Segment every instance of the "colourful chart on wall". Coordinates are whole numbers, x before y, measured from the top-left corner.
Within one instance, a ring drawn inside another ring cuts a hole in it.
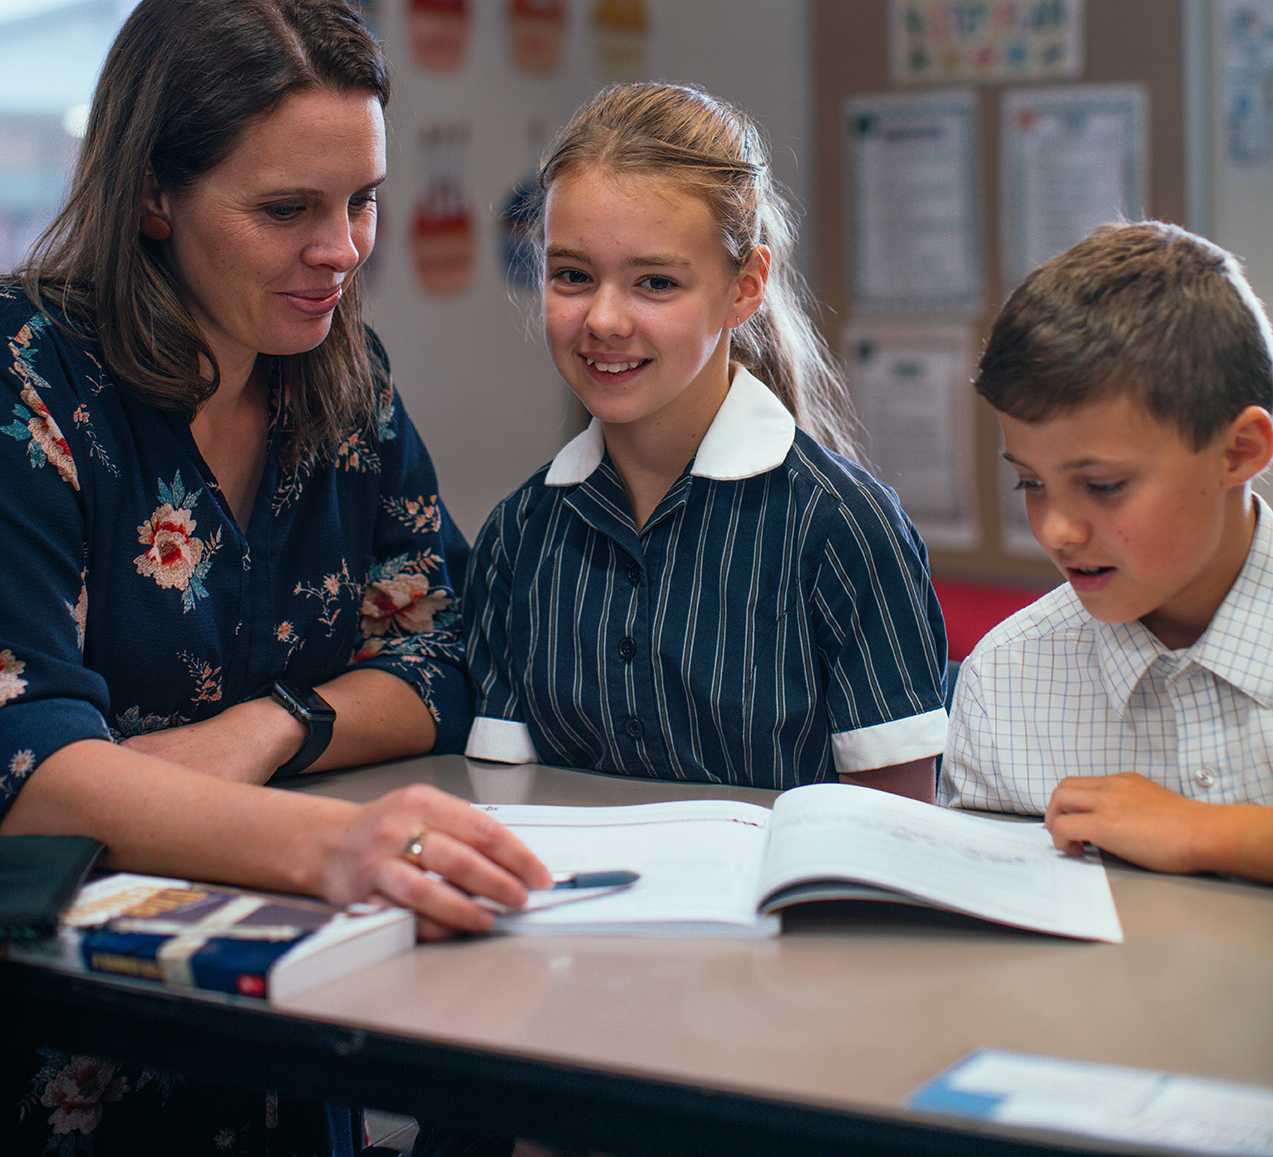
[[[470,288],[474,279],[477,246],[475,216],[465,178],[465,168],[471,132],[468,124],[435,124],[420,130],[419,140],[421,183],[414,216],[412,242],[413,266],[418,285],[424,293],[443,296],[459,294]]]
[[[646,52],[649,35],[649,13],[645,0],[595,0],[592,16],[592,31],[600,70],[607,79],[617,81],[641,79],[644,73]]]
[[[507,0],[508,43],[512,64],[521,72],[532,75],[549,75],[558,71],[562,62],[566,34],[567,12],[566,0]]]
[[[899,83],[936,83],[1044,79],[1080,76],[1083,65],[1083,0],[891,0],[889,18],[891,76]]]
[[[406,14],[412,61],[419,68],[427,71],[451,73],[459,71],[466,62],[470,40],[471,14],[469,0],[411,0]]]

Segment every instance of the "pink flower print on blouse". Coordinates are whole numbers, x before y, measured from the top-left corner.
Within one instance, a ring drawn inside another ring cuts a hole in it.
[[[179,590],[182,594],[183,613],[191,610],[197,598],[208,597],[208,592],[203,583],[220,543],[220,529],[215,530],[207,543],[194,535],[197,524],[191,513],[202,492],[201,488],[187,495],[179,470],[170,486],[159,479],[158,490],[161,503],[147,520],[137,528],[138,541],[148,549],[134,560],[138,573],[154,579],[161,588]]]
[[[76,491],[80,489],[75,463],[69,445],[45,404],[31,384],[27,383],[23,387],[20,395],[21,401],[13,406],[14,421],[4,427],[0,431],[17,440],[27,442],[27,452],[32,467],[37,469],[51,463],[60,477]]]
[[[403,573],[393,577],[370,583],[365,591],[360,611],[362,634],[367,637],[382,636],[393,628],[408,634],[426,633],[433,630],[435,615],[449,607],[452,599],[444,589],[431,587],[429,576],[422,574]]]
[[[54,1135],[64,1135],[74,1132],[84,1134],[92,1133],[100,1123],[103,1104],[118,1101],[129,1091],[126,1078],[116,1075],[115,1066],[109,1062],[86,1056],[74,1056],[64,1068],[52,1078],[41,1094],[40,1100],[43,1105],[54,1110],[49,1119]]]
[[[21,696],[27,687],[27,681],[21,677],[25,667],[25,661],[18,659],[10,649],[2,649],[0,653],[0,706]]]

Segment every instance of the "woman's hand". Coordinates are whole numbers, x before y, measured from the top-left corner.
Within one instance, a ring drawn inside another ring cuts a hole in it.
[[[490,816],[459,799],[430,786],[412,784],[359,807],[351,824],[335,833],[323,852],[318,892],[331,902],[342,904],[378,897],[416,912],[418,932],[422,939],[440,939],[459,932],[486,932],[493,924],[493,914],[473,899],[481,896],[516,909],[526,904],[528,889],[550,887],[551,874],[518,838]],[[408,843],[422,831],[422,850],[414,863],[403,858]]]

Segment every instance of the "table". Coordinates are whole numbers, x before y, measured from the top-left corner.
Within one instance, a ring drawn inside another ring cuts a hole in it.
[[[270,1009],[236,998],[168,993],[133,981],[63,976],[12,964],[0,965],[0,992],[18,1013],[18,1036],[106,1050],[211,1075],[445,1120],[460,1129],[503,1131],[620,1152],[1128,1152],[1127,1146],[916,1113],[903,1106],[908,1093],[977,1047],[992,1047],[1200,1075],[1273,1087],[1273,889],[1229,880],[1157,876],[1111,860],[1109,874],[1127,938],[1123,945],[1081,943],[978,925],[942,913],[835,909],[794,914],[780,939],[759,941],[501,938],[424,947]],[[772,793],[622,779],[538,766],[506,767],[436,756],[314,778],[304,790],[362,801],[409,782],[426,781],[479,802],[619,804],[711,796],[766,801]]]

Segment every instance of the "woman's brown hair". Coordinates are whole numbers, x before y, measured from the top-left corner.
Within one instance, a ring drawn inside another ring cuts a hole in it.
[[[767,245],[773,257],[763,306],[732,334],[731,357],[763,380],[809,434],[836,451],[856,461],[852,410],[842,373],[813,322],[807,290],[794,265],[795,216],[771,173],[768,150],[758,126],[743,111],[695,87],[646,82],[611,85],[582,106],[559,132],[540,171],[539,221],[530,236],[542,246],[544,197],[554,180],[594,166],[663,179],[702,199],[714,215],[726,253],[734,269],[741,269],[758,245]]]
[[[385,106],[390,94],[383,53],[352,5],[340,0],[141,0],[121,29],[107,57],[95,91],[85,136],[65,205],[37,241],[17,275],[36,307],[60,309],[59,321],[100,342],[110,371],[154,406],[192,414],[219,386],[219,367],[182,300],[160,244],[139,234],[145,177],[150,172],[161,190],[181,190],[225,159],[250,123],[270,113],[289,95],[315,87],[371,92]],[[327,338],[312,351],[278,359],[288,389],[289,459],[294,462],[331,448],[346,431],[372,421],[376,402],[362,320],[357,277],[348,280]],[[201,357],[211,368],[211,379],[200,373]]]

